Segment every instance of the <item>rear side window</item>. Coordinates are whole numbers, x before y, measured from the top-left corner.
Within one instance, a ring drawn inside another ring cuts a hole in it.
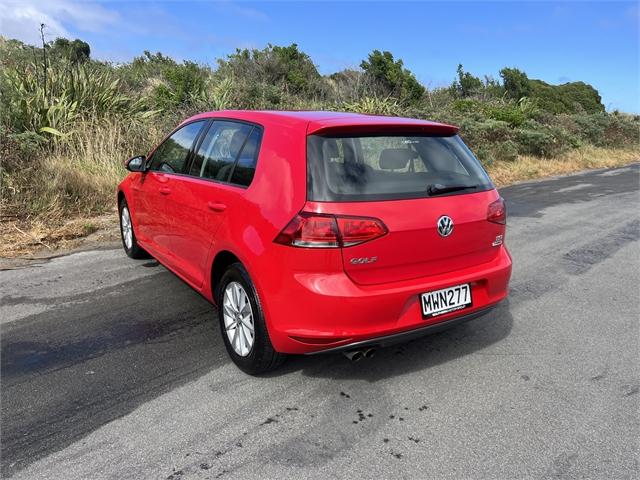
[[[228,181],[235,162],[245,143],[253,127],[247,124],[227,121],[214,121],[205,136],[192,163],[190,174],[196,176],[221,181]]]
[[[159,146],[152,155],[150,167],[151,170],[162,171],[168,173],[182,173],[190,150],[201,129],[206,122],[204,121],[198,121],[189,124],[176,131]]]
[[[388,136],[375,135],[355,136],[309,136],[307,145],[308,177],[308,198],[314,201],[346,201],[387,200],[428,197],[433,188],[458,187],[448,194],[470,193],[494,188],[481,165],[457,135],[445,137],[407,134]]]
[[[258,155],[262,134],[261,128],[254,127],[247,140],[239,156],[231,178],[231,183],[245,186],[249,186],[253,179],[255,172]]]

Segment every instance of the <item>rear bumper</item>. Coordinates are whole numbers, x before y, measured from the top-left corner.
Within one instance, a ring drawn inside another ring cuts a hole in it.
[[[283,353],[306,354],[349,349],[364,345],[380,345],[411,338],[486,314],[490,308],[506,298],[511,274],[511,257],[503,245],[494,259],[486,263],[451,272],[405,281],[379,285],[357,285],[343,272],[326,273],[314,272],[295,272],[282,275],[280,284],[263,298],[271,340],[276,350]],[[473,305],[469,308],[425,320],[421,315],[420,294],[465,283],[471,284]]]
[[[384,347],[408,341],[441,331],[480,317],[490,313],[497,305],[493,305],[489,307],[469,314],[459,316],[449,320],[443,321],[400,333],[359,341],[327,349],[306,353],[310,355],[340,352],[350,350],[361,349],[367,347]]]

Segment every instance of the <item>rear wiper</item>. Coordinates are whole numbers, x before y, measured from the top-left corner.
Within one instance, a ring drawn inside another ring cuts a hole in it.
[[[433,184],[428,187],[427,191],[430,196],[440,195],[441,194],[471,189],[476,189],[480,186],[476,185],[449,185]]]

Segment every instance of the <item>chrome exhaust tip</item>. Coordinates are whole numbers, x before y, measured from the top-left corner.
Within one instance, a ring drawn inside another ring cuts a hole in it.
[[[376,353],[377,349],[375,348],[369,348],[365,350],[364,349],[363,356],[368,359],[373,358]]]
[[[350,351],[346,351],[342,353],[347,357],[347,358],[353,362],[356,362],[364,358],[364,355],[362,351],[358,350],[352,350]]]

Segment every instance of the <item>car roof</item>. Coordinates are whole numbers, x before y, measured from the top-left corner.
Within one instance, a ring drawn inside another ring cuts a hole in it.
[[[184,123],[205,118],[224,118],[254,122],[265,126],[272,124],[286,125],[296,128],[304,129],[307,134],[340,133],[377,132],[393,132],[408,131],[447,135],[452,135],[458,132],[458,127],[442,123],[409,118],[359,114],[346,112],[324,111],[279,111],[257,110],[223,110],[202,113],[187,119]]]

